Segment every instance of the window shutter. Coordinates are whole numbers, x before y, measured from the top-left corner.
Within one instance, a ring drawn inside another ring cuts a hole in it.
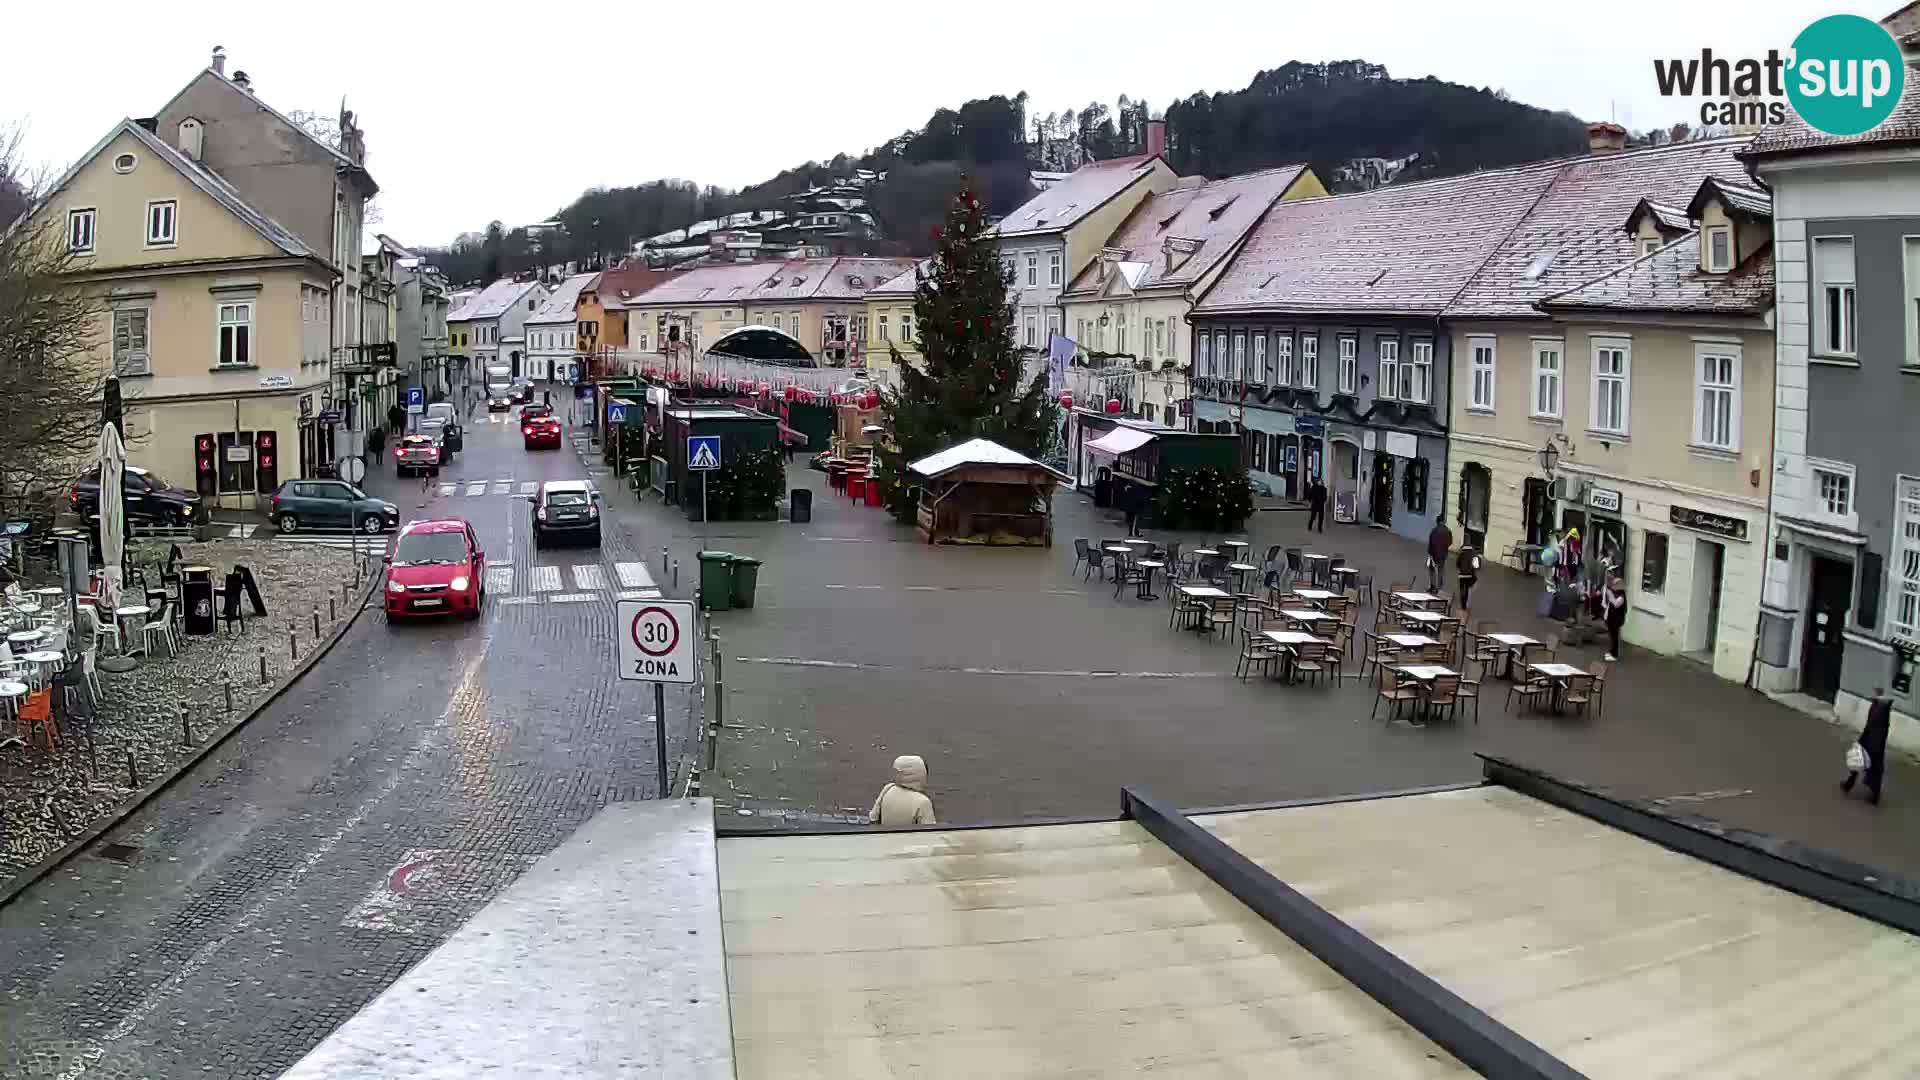
[[[1854,608],[1858,625],[1867,629],[1875,629],[1881,604],[1880,598],[1883,574],[1882,555],[1869,549],[1863,549],[1860,564],[1858,591],[1859,601]]]

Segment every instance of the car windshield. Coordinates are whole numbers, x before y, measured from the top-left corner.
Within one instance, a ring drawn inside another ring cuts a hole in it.
[[[547,500],[550,505],[561,506],[579,506],[588,504],[589,498],[586,492],[578,491],[552,491],[547,493]]]
[[[397,544],[394,559],[394,565],[456,564],[466,561],[468,554],[465,538],[462,533],[455,531],[409,533],[402,537]]]

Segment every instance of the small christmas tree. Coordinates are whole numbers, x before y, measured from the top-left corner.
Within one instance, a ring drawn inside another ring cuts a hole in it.
[[[1023,389],[1020,384],[1022,360],[1015,338],[1013,312],[994,240],[987,237],[983,208],[971,191],[963,187],[951,204],[944,226],[934,228],[935,253],[917,279],[915,322],[923,367],[899,366],[899,390],[886,396],[882,407],[891,435],[890,445],[882,450],[885,490],[893,513],[902,521],[912,521],[918,494],[904,464],[975,437],[989,439],[1032,457],[1042,454],[1058,421],[1058,408],[1048,397],[1044,371]]]

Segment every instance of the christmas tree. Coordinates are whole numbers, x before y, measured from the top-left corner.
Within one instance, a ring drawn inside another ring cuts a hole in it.
[[[884,398],[882,407],[892,439],[882,450],[885,489],[893,514],[903,521],[912,521],[918,497],[904,464],[973,438],[986,438],[1033,457],[1041,456],[1058,421],[1057,407],[1048,397],[1044,370],[1023,388],[1020,384],[1022,363],[1008,291],[1011,282],[1002,271],[995,242],[987,236],[982,204],[964,186],[949,208],[944,226],[934,227],[935,253],[917,277],[915,320],[923,366],[898,365],[900,387]]]

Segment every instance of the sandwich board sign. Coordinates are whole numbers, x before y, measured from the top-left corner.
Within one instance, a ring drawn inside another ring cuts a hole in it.
[[[719,469],[721,464],[721,438],[717,435],[688,436],[688,469],[692,471],[710,471]]]

